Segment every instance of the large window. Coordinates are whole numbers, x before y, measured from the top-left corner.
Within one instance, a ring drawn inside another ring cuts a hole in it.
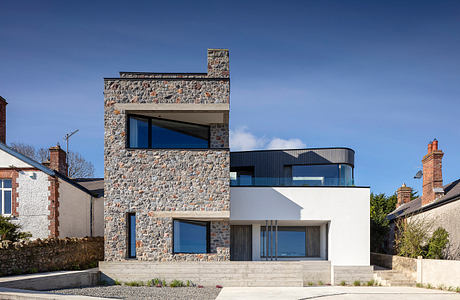
[[[254,185],[254,167],[234,167],[236,168],[231,168],[230,175],[231,185],[236,186],[247,186]]]
[[[320,257],[320,241],[319,226],[278,226],[276,227],[268,226],[268,231],[265,226],[261,226],[260,247],[261,253],[261,257],[276,257],[280,258],[309,257]]]
[[[352,167],[347,165],[341,164],[328,164],[324,165],[292,165],[292,181],[293,185],[308,186],[335,186],[339,185],[348,186],[353,184],[352,176]]]
[[[210,226],[209,222],[197,221],[174,220],[173,237],[174,246],[173,253],[208,253],[210,248],[210,240],[209,236]]]
[[[136,256],[136,217],[134,213],[129,213],[128,216],[128,257],[131,258],[135,258]]]
[[[0,188],[1,196],[0,194],[1,200],[1,214],[6,215],[11,215],[12,211],[12,183],[11,179],[1,179]]]
[[[191,149],[195,148],[198,149],[209,148],[209,136],[210,130],[208,126],[162,119],[130,115],[128,118],[128,125],[129,129],[128,146],[130,148],[154,148],[181,149],[186,148]]]

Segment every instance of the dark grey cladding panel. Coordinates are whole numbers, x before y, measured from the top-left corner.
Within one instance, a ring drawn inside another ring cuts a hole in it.
[[[288,165],[313,164],[333,164],[337,163],[348,164],[354,167],[354,150],[347,148],[318,148],[316,149],[277,150],[246,151],[230,153],[230,163],[231,167],[244,167],[251,166],[255,167],[256,176],[263,177],[283,177],[283,166]]]

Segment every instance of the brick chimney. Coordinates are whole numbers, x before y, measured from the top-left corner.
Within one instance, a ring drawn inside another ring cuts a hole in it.
[[[442,150],[438,149],[438,142],[435,138],[433,141],[428,144],[428,153],[424,156],[422,160],[423,168],[423,187],[422,202],[422,206],[430,203],[443,196],[444,194],[443,188],[442,169],[442,159],[444,154]]]
[[[61,149],[59,145],[57,145],[57,146],[49,148],[49,156],[50,158],[49,163],[49,167],[54,170],[64,175],[68,176],[68,167],[66,159],[66,153],[65,151]]]
[[[217,78],[229,78],[229,49],[208,49],[207,57],[208,67],[208,71],[207,73],[208,77]]]
[[[5,145],[6,141],[6,108],[7,104],[8,104],[4,98],[0,96],[0,142],[4,143]]]
[[[406,184],[403,184],[397,191],[397,201],[396,208],[400,207],[402,205],[411,201],[411,198],[412,188],[406,186]]]

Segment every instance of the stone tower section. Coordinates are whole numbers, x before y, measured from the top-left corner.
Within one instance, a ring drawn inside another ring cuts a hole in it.
[[[105,202],[104,207],[105,229],[105,261],[121,261],[131,257],[139,260],[154,261],[214,261],[229,260],[230,235],[229,138],[229,103],[230,89],[229,66],[229,51],[224,49],[208,49],[208,73],[167,73],[121,72],[119,78],[104,78],[104,118]],[[206,250],[199,253],[186,253],[177,250],[180,239],[179,226],[175,221],[180,221],[187,225],[205,224],[208,237]]]

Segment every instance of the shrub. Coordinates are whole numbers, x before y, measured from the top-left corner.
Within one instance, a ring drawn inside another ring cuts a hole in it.
[[[423,284],[419,283],[416,283],[416,287],[421,288],[423,288]]]
[[[321,286],[325,284],[321,281],[318,281],[318,285]]]
[[[315,284],[312,282],[308,282],[308,284],[307,282],[308,286],[313,286]]]
[[[396,223],[397,233],[395,237],[395,242],[398,255],[407,257],[416,258],[419,256],[425,257],[426,253],[425,245],[427,244],[429,234],[433,224],[420,217],[413,217],[410,219],[405,219],[401,220]]]
[[[180,280],[174,280],[170,283],[170,287],[183,287],[185,286],[184,282],[183,282]]]
[[[343,279],[340,283],[341,286],[345,286],[346,284],[346,283]]]
[[[436,259],[440,259],[445,258],[443,254],[449,242],[449,234],[444,228],[440,227],[438,227],[434,232],[428,243],[428,252],[426,257],[429,258]]]
[[[432,289],[433,287],[429,282],[426,286],[427,289]]]
[[[371,280],[367,282],[367,286],[374,286],[375,284],[375,280]]]
[[[14,242],[16,242],[22,240],[28,240],[32,235],[28,232],[21,232],[21,226],[17,224],[13,224],[10,217],[8,217],[0,216],[0,240],[8,240]]]
[[[114,285],[122,285],[122,283],[120,281],[116,280],[114,280]]]
[[[150,280],[147,282],[147,286],[152,287],[159,286],[157,285],[162,285],[162,283],[161,279],[157,278],[153,278],[155,279]]]
[[[355,280],[353,283],[354,286],[360,286],[361,284],[362,283],[358,280]]]

